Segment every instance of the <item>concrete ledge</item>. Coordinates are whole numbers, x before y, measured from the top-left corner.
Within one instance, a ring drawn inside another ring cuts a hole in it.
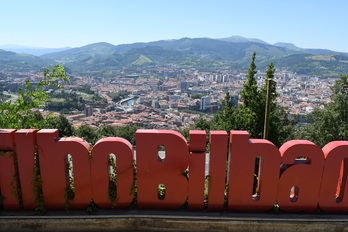
[[[26,212],[17,213],[5,212],[0,217],[0,231],[103,231],[208,231],[293,231],[348,231],[348,217],[344,215],[329,215],[315,214],[311,215],[299,214],[250,214],[191,212],[170,211],[98,211],[98,215],[88,215],[83,212],[51,212],[44,216],[36,216]]]

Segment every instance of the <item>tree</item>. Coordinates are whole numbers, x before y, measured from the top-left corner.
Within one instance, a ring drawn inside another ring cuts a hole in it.
[[[195,123],[192,128],[194,130],[204,130],[208,133],[210,131],[211,125],[210,121],[209,121],[202,117],[200,117]]]
[[[344,124],[347,125],[348,121],[348,84],[347,77],[348,79],[348,74],[344,75],[341,75],[339,80],[336,81],[335,85],[331,88],[333,92],[332,99],[333,104],[332,105],[333,110],[337,111],[337,119]],[[345,135],[338,135],[340,136],[345,137]]]
[[[116,137],[117,135],[117,130],[113,127],[109,125],[101,125],[103,126],[99,127],[98,132],[97,131],[98,135],[98,136],[100,139],[104,137]]]
[[[234,125],[234,110],[231,103],[231,97],[229,92],[227,91],[225,95],[224,99],[222,102],[222,106],[221,108],[215,116],[213,120],[212,127],[215,129],[220,130],[224,130],[228,131],[232,129]]]
[[[258,128],[257,129],[260,138],[264,136],[265,112],[266,108],[267,92],[268,84],[271,84],[270,89],[269,98],[270,96],[269,105],[269,113],[268,136],[268,140],[269,140],[279,147],[285,142],[286,142],[293,132],[294,122],[293,120],[289,120],[287,112],[285,109],[278,106],[277,101],[278,94],[276,90],[276,83],[274,80],[275,69],[272,61],[268,66],[266,74],[265,82],[260,92],[259,98],[261,99],[259,112],[264,112],[259,114]]]
[[[70,80],[65,71],[64,67],[60,65],[55,65],[54,67],[44,70],[44,78],[38,82],[37,87],[33,87],[30,81],[28,79],[25,83],[25,89],[20,88],[18,98],[14,102],[10,101],[0,103],[0,128],[12,128],[16,129],[29,128],[41,128],[44,121],[44,119],[38,111],[38,109],[44,105],[48,101],[49,97],[44,88],[62,88],[62,82],[69,82]]]
[[[273,63],[269,64],[266,73],[265,83],[261,89],[258,89],[257,85],[257,81],[255,77],[256,73],[256,66],[255,64],[256,54],[254,51],[249,68],[246,81],[240,94],[243,101],[243,103],[234,109],[231,105],[229,92],[227,92],[223,101],[222,108],[214,118],[212,126],[214,129],[225,130],[228,132],[233,129],[236,130],[247,130],[252,138],[263,138],[265,117],[266,99],[268,83],[272,85],[270,88],[270,112],[269,135],[268,139],[278,146],[282,145],[281,144],[291,131],[293,124],[289,121],[285,110],[278,107],[277,102],[276,82],[274,80],[275,69]]]
[[[247,130],[252,137],[258,137],[259,135],[257,128],[259,127],[259,115],[263,113],[264,115],[264,111],[260,110],[262,107],[261,103],[260,92],[257,87],[257,82],[255,76],[257,72],[255,62],[256,56],[255,51],[252,55],[252,58],[247,75],[247,79],[240,94],[243,104],[238,106],[237,108],[233,108],[231,104],[231,95],[227,91],[224,99],[222,103],[222,107],[214,118],[213,123],[213,128],[220,130],[225,130],[229,133],[230,130]]]
[[[290,119],[286,108],[281,107],[277,106],[277,108],[275,112],[276,120],[272,120],[274,116],[271,115],[270,131],[269,140],[273,142],[275,145],[279,147],[284,143],[292,139],[294,139],[293,135],[296,122],[295,118],[291,118]]]
[[[277,113],[277,104],[276,100],[278,95],[276,91],[276,82],[274,81],[274,77],[275,69],[272,61],[268,66],[266,73],[265,83],[264,84],[260,94],[261,102],[262,102],[261,106],[263,109],[264,113],[259,116],[260,120],[258,123],[258,130],[260,134],[262,130],[262,136],[265,137],[265,136],[270,140],[274,142],[278,140],[278,133],[280,125],[280,119]],[[268,126],[265,118],[266,116],[267,97],[267,93],[269,98],[268,103],[269,110],[268,114],[269,120]],[[267,133],[264,128],[267,127],[268,134],[266,135],[263,133]],[[266,92],[269,87],[269,93]]]
[[[136,130],[139,128],[135,125],[127,125],[123,127],[117,127],[116,129],[116,133],[118,137],[120,137],[124,138],[130,142],[131,144],[135,145],[135,136]]]
[[[75,130],[75,136],[79,137],[83,139],[89,143],[91,144],[95,144],[98,140],[98,136],[96,130],[89,126],[84,124],[85,125],[82,125]]]
[[[61,137],[69,137],[73,135],[74,133],[74,128],[64,115],[60,114],[58,117],[51,115],[50,115],[46,117],[44,127],[47,128],[53,128],[58,129],[60,138]]]
[[[258,103],[258,100],[256,96],[258,96],[257,82],[255,76],[257,72],[256,69],[255,58],[256,60],[256,54],[254,51],[252,55],[252,59],[246,78],[247,76],[247,81],[243,84],[243,89],[240,94],[243,101],[244,106],[248,108],[253,108],[256,106],[254,105]]]
[[[252,55],[252,58],[247,75],[247,79],[243,86],[243,88],[240,94],[243,104],[239,106],[238,110],[236,112],[236,121],[235,125],[236,129],[240,129],[247,130],[251,137],[258,138],[262,138],[263,127],[263,123],[265,104],[263,92],[258,89],[257,85],[257,81],[255,76],[257,72],[256,69],[255,58],[256,60],[256,54],[255,51]]]

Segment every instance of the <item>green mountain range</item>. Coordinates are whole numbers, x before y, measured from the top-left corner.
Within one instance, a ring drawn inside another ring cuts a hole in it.
[[[180,67],[194,67],[203,71],[212,71],[217,68],[222,67],[243,71],[247,71],[251,58],[251,54],[255,51],[257,55],[256,62],[258,70],[266,70],[268,64],[272,61],[277,69],[288,69],[302,75],[315,75],[323,77],[337,76],[344,73],[348,73],[348,53],[344,53],[321,49],[305,49],[297,47],[290,43],[279,43],[272,45],[258,39],[249,39],[242,37],[235,36],[221,39],[199,38],[184,38],[176,40],[164,40],[145,43],[138,43],[118,45],[114,45],[107,43],[97,43],[77,48],[71,48],[63,51],[45,54],[40,56],[21,54],[0,50],[0,72],[40,71],[49,66],[57,63],[62,64],[66,67],[69,72],[84,75],[101,75],[106,72],[110,73],[125,69],[129,69],[147,66],[174,64]]]
[[[13,52],[2,50],[0,48],[0,72],[19,72],[38,71],[43,71],[45,67],[47,67],[51,66],[55,64],[55,61],[42,58],[32,55],[23,53],[19,54]]]

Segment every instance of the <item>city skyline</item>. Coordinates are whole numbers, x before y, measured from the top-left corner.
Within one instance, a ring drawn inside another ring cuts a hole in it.
[[[248,38],[257,38],[271,44],[282,42],[292,43],[301,48],[319,48],[342,52],[348,52],[348,45],[345,41],[348,37],[348,31],[344,30],[345,26],[345,10],[348,6],[348,2],[342,0],[324,1],[277,1],[273,0],[259,1],[201,1],[182,1],[161,1],[157,0],[141,1],[132,0],[124,1],[84,1],[80,0],[70,1],[65,0],[57,1],[34,1],[16,0],[12,1],[1,1],[2,6],[0,11],[1,29],[0,45],[19,45],[44,48],[81,47],[88,44],[100,42],[107,42],[115,45],[173,39],[179,39],[184,37],[197,38],[224,38],[232,36],[242,36]]]

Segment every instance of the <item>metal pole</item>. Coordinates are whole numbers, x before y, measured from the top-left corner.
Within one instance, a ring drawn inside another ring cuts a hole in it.
[[[265,112],[264,129],[263,138],[266,139],[268,139],[269,131],[269,126],[270,110],[271,92],[271,85],[272,81],[271,79],[267,79],[267,86],[266,103]]]

